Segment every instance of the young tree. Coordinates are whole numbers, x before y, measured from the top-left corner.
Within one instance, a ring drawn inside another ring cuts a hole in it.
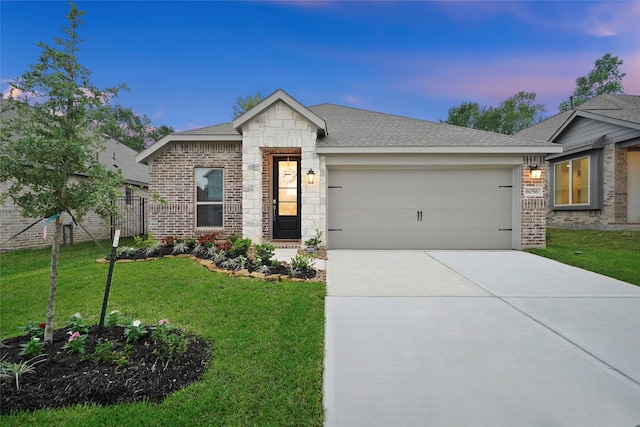
[[[617,56],[613,56],[609,53],[607,53],[594,62],[595,68],[586,76],[581,76],[576,79],[576,87],[570,100],[562,102],[558,107],[561,112],[568,110],[602,94],[623,94],[622,78],[627,74],[619,71],[619,66],[623,64],[623,60],[619,60]]]
[[[165,125],[158,127],[153,126],[150,119],[146,115],[140,116],[131,110],[120,105],[106,106],[95,111],[93,119],[97,124],[97,130],[103,134],[139,152],[145,149],[148,144],[155,142],[170,133],[175,132],[172,128]]]
[[[8,182],[8,188],[0,195],[4,201],[9,196],[26,217],[56,218],[51,254],[50,278],[44,341],[52,343],[58,271],[58,258],[62,229],[61,214],[67,212],[79,223],[91,209],[104,216],[111,214],[113,209],[110,203],[122,186],[122,179],[119,174],[108,170],[97,161],[96,153],[104,150],[104,143],[91,124],[90,117],[120,91],[125,85],[99,90],[89,79],[90,71],[78,63],[77,55],[81,41],[77,32],[82,23],[83,13],[72,2],[68,16],[68,27],[63,28],[66,37],[54,39],[56,45],[38,44],[42,50],[38,61],[10,84],[10,95],[6,107],[11,110],[2,124],[0,164],[0,182]]]
[[[478,103],[472,102],[463,103],[448,110],[448,116],[445,123],[477,129],[512,135],[542,120],[545,107],[541,104],[535,104],[536,93],[521,91],[505,100],[497,107],[480,107]]]
[[[238,97],[236,103],[233,107],[233,119],[238,117],[259,103],[262,99],[260,92],[257,92],[253,97],[249,96],[245,97]]]

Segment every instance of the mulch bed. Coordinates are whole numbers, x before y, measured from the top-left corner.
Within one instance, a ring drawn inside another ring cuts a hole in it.
[[[20,390],[16,389],[14,379],[3,380],[0,386],[0,413],[5,414],[14,411],[61,407],[87,403],[103,405],[142,401],[160,401],[170,394],[200,379],[206,368],[209,358],[209,345],[203,338],[193,335],[187,335],[188,344],[186,353],[176,361],[166,361],[153,354],[154,342],[150,337],[151,329],[138,341],[130,343],[130,348],[126,351],[128,363],[122,366],[110,361],[96,362],[82,359],[80,353],[70,353],[62,347],[68,340],[67,328],[55,331],[52,346],[45,346],[46,360],[36,365],[34,373],[20,376]],[[5,361],[18,362],[26,359],[18,354],[22,350],[20,345],[29,341],[30,337],[22,336],[3,341],[0,353],[6,355]],[[104,327],[101,339],[114,342],[114,351],[125,351],[125,340],[121,327]],[[92,326],[85,344],[88,353],[93,353],[97,341],[97,326]]]

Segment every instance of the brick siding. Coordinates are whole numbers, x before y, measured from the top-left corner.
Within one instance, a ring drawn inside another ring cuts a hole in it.
[[[178,237],[192,237],[217,232],[224,238],[232,234],[242,235],[242,196],[243,192],[242,175],[242,147],[240,143],[208,142],[184,142],[171,145],[149,163],[150,173],[149,191],[163,199],[167,203],[153,202],[149,204],[149,231],[159,238],[170,235]],[[223,228],[196,228],[195,207],[195,168],[224,168]]]

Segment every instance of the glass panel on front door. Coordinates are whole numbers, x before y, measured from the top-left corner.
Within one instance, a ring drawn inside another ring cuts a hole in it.
[[[298,192],[297,187],[297,162],[288,160],[282,161],[282,160],[278,162],[278,168],[280,172],[278,178],[278,214],[282,216],[297,216],[297,196]]]
[[[300,238],[300,208],[299,204],[300,194],[299,158],[280,157],[274,159],[274,219],[273,237],[277,239],[296,239]]]

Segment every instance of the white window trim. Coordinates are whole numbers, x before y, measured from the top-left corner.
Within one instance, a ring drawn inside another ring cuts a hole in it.
[[[573,207],[571,206],[580,207],[589,206],[591,203],[591,165],[591,155],[583,156],[560,161],[553,163],[554,182],[553,195],[554,206],[561,207]],[[587,193],[588,199],[587,203],[573,203],[573,162],[582,159],[587,159],[589,176],[587,178]],[[569,164],[569,204],[562,204],[556,203],[556,187],[558,184],[558,178],[556,175],[556,165],[565,163]]]
[[[224,168],[220,167],[195,167],[193,176],[194,184],[194,202],[195,200],[194,218],[195,228],[199,230],[204,230],[217,229],[215,230],[223,229],[225,221],[224,214],[225,192],[225,178],[224,180],[225,173]],[[202,169],[206,170],[217,169],[222,171],[222,200],[218,202],[210,201],[199,202],[197,194],[198,190],[197,177],[197,169]],[[218,205],[222,206],[222,224],[219,226],[198,226],[198,206],[202,206],[204,205]]]

